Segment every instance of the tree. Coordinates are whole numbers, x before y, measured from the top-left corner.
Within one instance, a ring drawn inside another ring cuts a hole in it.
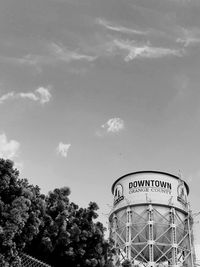
[[[65,267],[63,266],[85,267],[89,266],[94,267],[112,266],[110,245],[104,238],[104,233],[105,229],[101,223],[94,220],[98,217],[97,211],[98,207],[96,203],[90,202],[87,208],[81,208],[74,203],[69,201],[70,191],[68,187],[56,188],[46,196],[40,193],[40,188],[29,184],[27,179],[19,179],[19,172],[14,167],[13,161],[0,159],[0,267],[20,267],[20,252],[26,252],[48,263],[53,266]]]
[[[54,266],[79,266],[83,267],[86,266],[97,267],[104,266],[107,259],[106,257],[109,244],[104,239],[104,233],[105,229],[100,222],[96,222],[92,221],[98,217],[96,212],[98,208],[97,204],[93,202],[89,203],[88,208],[80,208],[74,203],[69,201],[70,189],[65,187],[60,189],[54,189],[54,191],[49,193],[46,199],[46,212],[44,216],[44,220],[40,227],[40,232],[34,239],[31,245],[27,249],[28,253]]]
[[[21,180],[18,178],[19,174],[18,170],[13,167],[14,165],[12,161],[8,160],[0,159],[0,228],[0,266],[4,267],[7,266],[20,266],[20,261],[19,252],[22,251],[26,244],[32,240],[33,236],[37,234],[39,229],[40,221],[39,217],[40,217],[42,202],[42,198],[40,198],[40,189],[36,186],[29,185],[27,179]]]

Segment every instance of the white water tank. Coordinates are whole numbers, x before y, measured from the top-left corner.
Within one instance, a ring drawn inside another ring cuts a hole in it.
[[[115,181],[112,187],[112,193],[114,197],[113,207],[109,217],[110,227],[110,235],[114,242],[118,257],[117,262],[121,262],[125,259],[129,259],[134,264],[142,264],[141,266],[171,266],[175,267],[182,266],[194,267],[193,259],[192,224],[192,219],[188,204],[189,187],[183,180],[176,176],[168,173],[157,171],[141,171],[124,175]]]

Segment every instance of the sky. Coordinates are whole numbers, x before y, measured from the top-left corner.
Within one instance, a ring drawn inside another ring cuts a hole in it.
[[[85,208],[91,200],[99,205],[99,218],[107,227],[107,218],[113,202],[111,191],[111,186],[116,179],[126,173],[143,170],[159,170],[181,176],[190,186],[190,203],[194,213],[199,213],[200,189],[200,88],[200,0],[33,0],[0,0],[0,157],[12,159],[20,171],[20,178],[28,178],[30,183],[39,185],[42,192],[46,193],[58,187],[69,186],[71,190],[70,199]],[[200,226],[196,215],[194,229],[197,254],[200,261]]]

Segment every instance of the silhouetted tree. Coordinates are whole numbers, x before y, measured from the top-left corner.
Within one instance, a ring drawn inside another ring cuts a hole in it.
[[[19,252],[22,251],[26,244],[31,241],[33,237],[38,233],[40,222],[39,218],[41,213],[43,202],[42,198],[40,198],[40,189],[36,186],[29,185],[26,179],[22,180],[18,178],[19,174],[18,170],[14,169],[12,161],[8,160],[0,159],[0,266],[4,267],[7,266],[20,266],[20,261]]]
[[[29,184],[27,179],[19,179],[19,172],[14,167],[13,161],[0,159],[0,267],[20,267],[20,252],[26,252],[56,267],[68,266],[73,267],[84,267],[88,266],[95,267],[112,266],[111,251],[109,243],[104,238],[104,233],[105,229],[101,223],[94,220],[98,217],[97,211],[98,207],[96,203],[90,202],[87,208],[81,208],[74,203],[69,201],[70,191],[68,187],[56,188],[46,196],[40,193],[40,188]]]
[[[96,212],[98,208],[97,203],[91,202],[87,208],[80,208],[72,202],[70,202],[68,197],[70,193],[70,189],[65,187],[60,189],[56,189],[52,192],[50,192],[46,198],[46,212],[44,218],[44,223],[41,225],[39,234],[33,241],[31,245],[28,249],[29,254],[33,255],[55,266],[78,266],[82,267],[87,266],[104,266],[107,260],[107,252],[109,245],[104,239],[104,233],[105,229],[100,222],[93,222],[98,216]]]

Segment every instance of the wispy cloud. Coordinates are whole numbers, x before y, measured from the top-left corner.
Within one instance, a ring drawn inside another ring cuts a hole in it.
[[[38,99],[38,98],[35,93],[30,92],[26,93],[23,92],[19,93],[16,95],[16,97],[25,98],[35,101],[39,100]]]
[[[81,52],[82,48],[74,49],[70,49],[62,44],[58,44],[53,42],[51,43],[47,43],[43,44],[43,50],[45,50],[45,52],[36,54],[28,54],[18,58],[19,57],[0,56],[0,60],[1,62],[5,62],[16,65],[16,64],[22,66],[28,66],[36,68],[37,71],[40,72],[42,71],[42,66],[51,65],[49,66],[62,62],[64,62],[68,64],[74,62],[80,61],[87,62],[92,62],[97,58],[94,54],[89,55],[83,51]]]
[[[44,104],[48,102],[49,102],[52,96],[48,88],[43,87],[39,87],[33,92],[21,92],[17,93],[13,92],[10,92],[1,96],[0,99],[0,104],[2,104],[6,101],[10,99],[19,99],[17,98],[28,99],[34,101],[41,102],[39,103]]]
[[[71,144],[64,144],[63,142],[59,142],[59,143],[56,150],[57,152],[57,154],[61,155],[63,157],[67,157],[68,155],[69,148],[71,147]]]
[[[130,28],[118,25],[108,21],[102,18],[97,18],[96,21],[96,23],[103,26],[107,29],[117,32],[125,33],[128,34],[145,35],[149,34],[151,32],[147,31],[144,31]]]
[[[72,51],[68,49],[62,45],[60,44],[53,43],[49,46],[50,52],[57,60],[60,60],[69,63],[73,61],[82,61],[82,60],[90,62],[94,61],[96,58],[96,56],[89,55],[82,53],[81,53],[77,51]]]
[[[6,135],[7,134],[3,133],[1,134],[0,135],[0,157],[5,158],[13,159],[14,158],[18,155],[19,150],[20,146],[20,143],[18,141],[14,140],[8,140]]]
[[[199,28],[187,29],[183,28],[181,31],[181,37],[177,38],[176,42],[179,43],[183,44],[185,48],[186,47],[198,45],[200,45],[200,30]]]
[[[27,55],[26,55],[20,58],[7,58],[7,61],[11,61],[11,62],[20,64],[25,65],[31,65],[35,66],[37,65],[39,60],[40,60],[40,56],[38,56],[29,54]]]
[[[124,60],[127,62],[137,58],[160,58],[168,56],[175,56],[179,57],[183,55],[183,51],[182,50],[166,48],[162,47],[156,47],[152,46],[148,43],[144,44],[138,44],[137,42],[128,40],[119,39],[115,39],[109,44],[110,48],[110,51],[115,54],[121,54],[123,50],[124,52],[125,50],[125,55]]]
[[[75,62],[82,62],[91,63],[100,58],[112,56],[124,56],[124,60],[128,62],[136,58],[159,58],[169,56],[184,56],[184,46],[186,46],[193,42],[199,42],[199,38],[186,31],[178,34],[180,38],[175,38],[176,44],[175,42],[176,47],[181,45],[177,44],[184,43],[180,48],[175,48],[163,47],[151,44],[148,39],[151,35],[170,37],[163,32],[158,31],[154,29],[149,29],[145,30],[126,27],[110,22],[102,18],[97,18],[96,23],[102,26],[106,29],[116,32],[129,34],[127,39],[118,37],[111,34],[100,34],[96,33],[95,38],[90,45],[87,41],[83,41],[79,48],[75,49],[66,46],[59,42],[52,42],[43,44],[43,54],[29,54],[21,58],[12,58],[0,57],[0,61],[4,60],[14,64],[32,66],[40,72],[42,71],[42,66],[51,65],[53,66],[60,63],[64,63],[69,64]],[[138,41],[138,35],[141,35],[143,40]],[[36,99],[33,95],[29,95],[30,99]],[[134,35],[134,40],[129,36]],[[154,42],[158,39],[154,38]],[[174,36],[173,38],[173,44],[174,42]]]
[[[0,61],[7,61],[10,63],[33,67],[41,73],[43,66],[54,66],[61,63],[65,63],[68,64],[76,62],[74,70],[76,71],[77,67],[81,65],[77,63],[83,62],[87,64],[95,62],[98,58],[104,58],[112,56],[123,56],[125,61],[127,62],[137,58],[160,58],[170,56],[183,56],[186,50],[185,47],[192,43],[196,43],[200,41],[200,34],[193,34],[186,30],[180,33],[180,28],[178,37],[173,35],[173,37],[166,33],[153,28],[144,29],[140,27],[127,27],[105,19],[103,18],[97,18],[95,22],[106,30],[110,30],[109,34],[100,32],[96,32],[93,40],[82,40],[77,48],[70,47],[58,41],[54,42],[42,43],[41,48],[42,53],[34,54],[28,54],[20,58],[12,58],[0,57]],[[155,44],[161,36],[167,40],[165,47]],[[36,97],[29,95],[29,99],[36,100]],[[123,34],[127,34],[127,39],[122,35]],[[167,44],[169,44],[169,40],[170,38],[170,48]],[[148,41],[151,39],[152,44]]]
[[[8,100],[12,98],[14,98],[15,94],[14,92],[10,92],[8,93],[7,93],[1,96],[0,99],[0,104],[1,104]]]
[[[37,55],[29,54],[21,57],[4,56],[0,55],[0,62],[3,63],[10,64],[16,66],[16,65],[21,67],[25,66],[26,67],[34,67],[38,74],[42,72],[41,66],[41,62],[46,61],[45,57],[40,55]]]

